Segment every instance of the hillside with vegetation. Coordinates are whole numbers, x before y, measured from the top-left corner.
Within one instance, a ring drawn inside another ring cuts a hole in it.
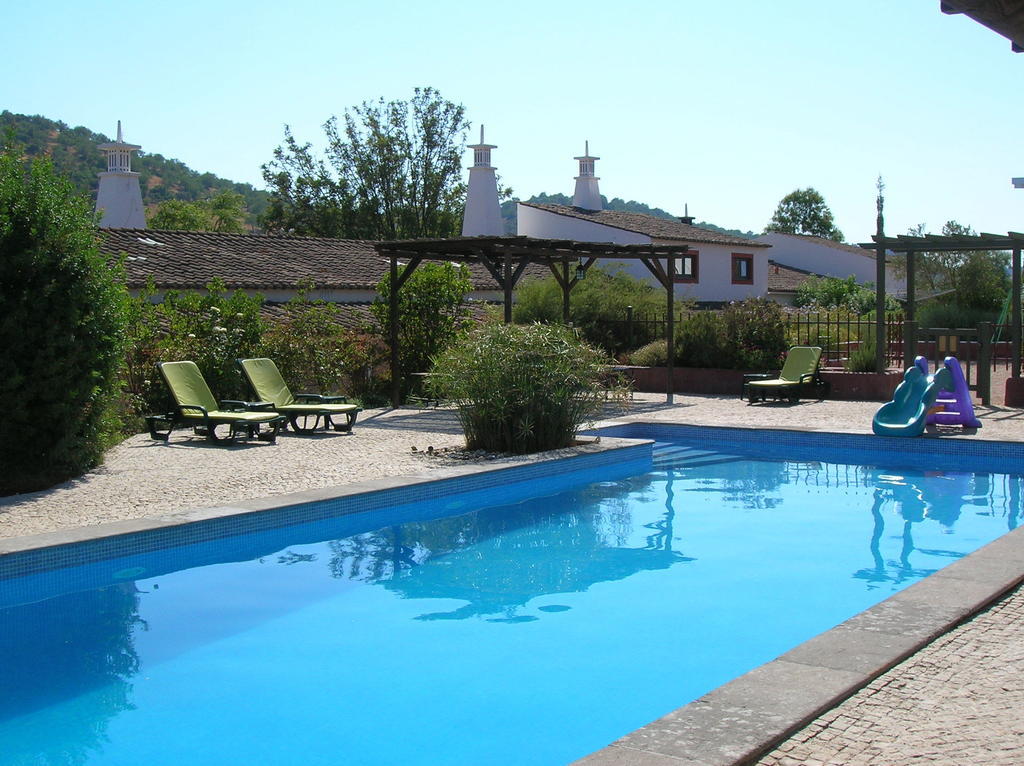
[[[56,171],[70,180],[78,191],[94,199],[98,184],[98,173],[106,170],[106,160],[97,145],[113,140],[105,135],[81,126],[75,127],[40,116],[21,115],[5,110],[0,113],[0,135],[12,134],[15,141],[29,157],[48,156],[52,161]],[[140,151],[133,160],[132,169],[139,173],[143,202],[149,214],[157,204],[170,200],[196,202],[209,199],[225,191],[239,194],[244,198],[248,221],[252,224],[268,205],[269,194],[248,184],[234,182],[209,173],[197,172],[178,160],[167,158],[160,154]]]
[[[541,193],[524,200],[511,199],[501,204],[501,211],[506,234],[516,234],[516,203],[520,201],[543,204],[572,205],[572,198],[567,195],[558,193],[554,194]],[[634,200],[626,201],[620,198],[608,199],[602,194],[603,209],[623,212],[643,214],[665,219],[678,221],[678,217],[660,208],[654,208]],[[745,232],[735,229],[729,229],[704,221],[698,222],[693,225],[722,233],[745,238],[755,238],[759,234],[749,231]]]

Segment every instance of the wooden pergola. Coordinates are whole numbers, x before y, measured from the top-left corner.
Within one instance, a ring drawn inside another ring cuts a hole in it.
[[[666,290],[668,348],[674,348],[674,288],[675,260],[689,251],[687,245],[625,245],[515,236],[483,236],[443,239],[421,239],[380,242],[374,246],[380,255],[389,259],[391,290],[389,307],[392,383],[392,405],[398,407],[400,397],[400,354],[398,334],[398,293],[404,283],[424,260],[466,264],[480,264],[490,273],[504,294],[504,321],[511,324],[513,291],[528,266],[534,264],[548,267],[562,289],[562,318],[568,324],[570,292],[599,258],[641,262]],[[673,362],[671,352],[668,356],[667,403],[673,403]],[[405,268],[399,273],[400,259],[405,262]]]
[[[915,309],[915,254],[925,252],[954,252],[1011,251],[1011,332],[1012,376],[1016,378],[1021,376],[1021,349],[1022,327],[1021,304],[1021,252],[1024,247],[1024,233],[1010,232],[1005,235],[983,233],[976,235],[928,235],[918,236],[900,235],[893,237],[873,234],[871,243],[860,243],[859,247],[876,251],[876,303],[878,320],[876,330],[876,367],[879,372],[884,368],[885,348],[885,330],[883,321],[885,296],[885,267],[886,251],[906,254],[907,301],[906,322],[904,326],[904,355],[907,366],[912,362],[916,346]]]

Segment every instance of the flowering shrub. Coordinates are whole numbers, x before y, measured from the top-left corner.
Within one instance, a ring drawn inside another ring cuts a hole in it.
[[[220,399],[243,399],[250,398],[235,360],[240,357],[257,356],[260,349],[265,324],[260,316],[261,296],[247,296],[242,290],[227,295],[223,282],[215,280],[207,286],[208,293],[170,291],[166,294],[162,303],[153,303],[154,290],[151,284],[129,303],[127,335],[129,345],[122,380],[122,406],[126,430],[138,429],[141,415],[162,411],[166,408],[168,393],[155,368],[157,361],[193,360],[202,372],[215,396]]]
[[[263,338],[263,354],[275,361],[292,390],[330,395],[341,394],[361,399],[370,398],[383,391],[390,377],[387,371],[389,359],[387,346],[380,337],[365,330],[361,331],[345,328],[341,323],[341,308],[336,304],[309,300],[304,291],[286,305],[284,318],[271,324]]]

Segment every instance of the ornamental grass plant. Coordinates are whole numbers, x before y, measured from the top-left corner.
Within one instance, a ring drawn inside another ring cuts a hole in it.
[[[521,454],[571,446],[578,430],[601,410],[605,397],[602,381],[608,362],[604,353],[579,340],[571,329],[558,325],[510,325],[486,322],[436,357],[428,385],[434,395],[455,403],[465,435],[468,449]]]

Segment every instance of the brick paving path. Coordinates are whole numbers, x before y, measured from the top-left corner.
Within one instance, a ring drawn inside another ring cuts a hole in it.
[[[1019,589],[989,609],[939,639],[883,675],[842,704],[815,720],[758,762],[758,766],[892,766],[898,764],[945,764],[960,766],[1017,766],[1024,763],[1024,590]]]

